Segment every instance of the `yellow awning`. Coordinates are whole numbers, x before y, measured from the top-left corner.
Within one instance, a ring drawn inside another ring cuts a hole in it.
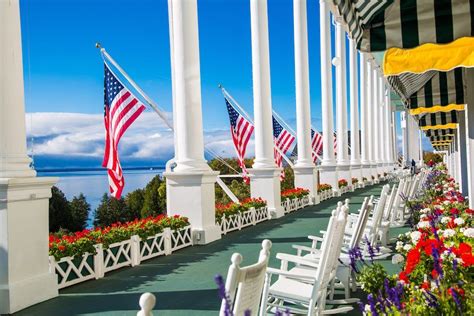
[[[413,73],[420,74],[430,70],[444,71],[448,71],[458,67],[474,67],[474,37],[464,37],[447,44],[435,44],[429,43],[410,49],[390,48],[385,52],[383,66],[385,76],[390,76],[399,75],[403,73]]]
[[[445,112],[449,112],[453,110],[461,111],[464,110],[464,105],[460,104],[449,104],[451,105],[443,106],[438,105],[431,107],[421,107],[413,109],[410,109],[409,111],[411,115],[418,115],[428,113]]]
[[[431,143],[433,147],[434,146],[443,146],[448,145],[452,142],[450,141],[445,141],[443,142],[433,142]]]
[[[448,123],[450,124],[439,125],[425,126],[421,127],[420,126],[421,130],[428,130],[433,129],[431,130],[440,129],[448,129],[448,128],[452,129],[456,129],[457,127],[457,123]]]

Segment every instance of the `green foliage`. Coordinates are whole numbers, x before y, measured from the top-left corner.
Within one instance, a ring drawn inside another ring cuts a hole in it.
[[[143,189],[137,189],[127,194],[125,198],[125,203],[130,210],[138,210],[140,213],[142,209],[144,204],[144,200],[145,190]]]
[[[378,295],[379,291],[383,289],[384,285],[384,279],[392,279],[388,274],[385,269],[380,263],[374,263],[369,265],[364,265],[364,266],[357,276],[357,281],[360,282],[362,288],[365,292],[369,294]],[[391,286],[395,284],[394,280]]]
[[[49,201],[49,232],[56,232],[61,230],[72,231],[77,231],[85,228],[91,206],[87,202],[85,196],[81,193],[78,197],[74,197],[72,201],[69,202],[63,192],[58,187],[52,186],[52,196]]]
[[[424,159],[424,163],[426,164],[430,161],[435,162],[433,163],[438,163],[443,162],[443,157],[441,154],[437,154],[432,152],[424,152],[423,159]]]
[[[61,229],[69,229],[70,225],[72,221],[71,209],[68,201],[64,194],[60,189],[53,185],[52,190],[52,196],[49,201],[49,232],[55,232]]]
[[[118,199],[111,197],[106,194],[104,194],[98,207],[96,210],[94,220],[94,226],[99,227],[109,226],[110,225],[117,222],[124,222],[131,221],[139,217],[139,213],[135,210],[130,210],[125,202],[124,198]]]
[[[82,230],[86,228],[86,224],[90,210],[91,209],[90,205],[86,200],[85,196],[81,192],[78,196],[73,198],[70,204],[71,214],[72,218],[72,222],[70,228],[71,231],[78,231]]]
[[[166,183],[164,179],[157,175],[149,182],[145,188],[143,206],[141,210],[141,217],[144,218],[149,216],[153,216],[158,215],[162,213],[166,210]]]

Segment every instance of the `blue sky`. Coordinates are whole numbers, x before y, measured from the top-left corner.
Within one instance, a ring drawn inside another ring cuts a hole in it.
[[[103,109],[103,69],[100,55],[94,45],[98,40],[141,87],[149,95],[165,110],[171,111],[171,80],[167,0],[21,0],[21,6],[26,106],[27,113],[50,112],[88,114],[70,120],[58,127],[54,133],[47,129],[48,116],[31,115],[27,120],[29,135],[35,137],[39,154],[51,152],[60,155],[64,143],[78,138],[82,142],[79,147],[63,152],[83,156],[89,156],[98,161],[101,146],[100,130],[95,126],[97,134],[78,137],[67,129],[76,123],[80,132],[87,128],[81,120],[98,121]],[[251,41],[250,36],[250,8],[248,0],[198,0],[203,117],[206,133],[219,135],[228,130],[228,119],[222,96],[217,86],[220,82],[251,114],[252,107]],[[295,125],[295,98],[292,0],[270,0],[268,4],[270,43],[271,77],[273,107],[291,125]],[[309,0],[308,5],[308,18],[311,100],[313,124],[319,131],[321,126],[319,44],[319,1]],[[145,126],[131,126],[130,133],[140,131],[159,141],[160,137],[171,136],[160,130],[161,123],[151,114],[142,122]],[[214,145],[216,149],[230,145],[230,136],[226,134]],[[122,144],[132,157],[138,148],[132,144]],[[156,147],[148,153],[155,156],[157,151],[171,149]],[[57,123],[63,116],[56,114]],[[146,153],[137,157],[143,159]],[[88,143],[96,146],[88,148]],[[132,141],[124,138],[122,142]]]

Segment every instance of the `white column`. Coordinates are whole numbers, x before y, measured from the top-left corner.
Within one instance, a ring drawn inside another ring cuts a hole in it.
[[[341,24],[337,21],[336,26],[336,38],[335,43],[336,51],[336,55],[333,62],[336,68],[336,112],[337,134],[337,166],[338,178],[347,180],[351,187],[350,159],[349,161],[348,157],[347,111],[348,113],[347,105],[347,93],[346,70],[346,42],[345,33]]]
[[[459,182],[460,186],[460,190],[465,197],[468,193],[468,176],[467,172],[468,168],[468,163],[466,143],[466,130],[465,111],[459,111],[458,114],[458,132],[457,130],[458,140],[459,155],[460,165],[459,172],[460,180]]]
[[[362,183],[362,173],[360,155],[359,117],[358,87],[357,52],[354,41],[350,39],[349,42],[350,47],[349,50],[350,76],[350,109],[351,149],[351,176],[358,179],[359,183]],[[363,94],[365,99],[365,93],[361,93],[361,101]]]
[[[372,182],[372,177],[376,175],[376,169],[374,155],[375,150],[374,125],[375,116],[374,113],[375,111],[373,91],[374,91],[373,68],[372,60],[368,58],[367,65],[367,107],[366,105],[367,113],[367,141],[366,139],[367,145],[368,153],[367,157],[369,165],[368,172],[366,178]]]
[[[274,144],[273,140],[271,86],[270,75],[269,44],[268,26],[267,5],[267,0],[250,0],[251,12],[251,29],[252,51],[252,67],[255,131],[255,158],[253,168],[250,172],[251,176],[251,193],[252,197],[260,197],[267,201],[269,210],[273,217],[280,217],[284,215],[283,208],[281,207],[280,186],[279,176],[281,169],[276,167],[274,160]]]
[[[466,157],[469,162],[471,162],[467,164],[467,171],[468,186],[467,195],[469,198],[469,207],[474,210],[474,165],[472,162],[474,159],[474,82],[474,78],[472,70],[468,69],[466,78],[468,78],[467,83],[467,103],[465,113],[466,151]]]
[[[194,243],[205,244],[220,238],[220,229],[215,223],[215,184],[218,173],[211,170],[204,159],[204,151],[202,115],[199,45],[197,5],[197,0],[169,0],[170,36],[171,58],[172,64],[173,112],[175,116],[175,132],[174,137],[177,149],[175,156],[176,166],[172,172],[164,172],[167,182],[167,207],[169,215],[179,214],[188,217],[192,226]]]
[[[0,1],[0,49],[0,314],[10,314],[58,295],[56,275],[49,273],[48,248],[48,200],[51,196],[51,187],[58,178],[37,178],[34,170],[29,168],[30,160],[26,153],[25,112],[19,0],[9,1]]]
[[[391,115],[391,121],[392,127],[391,131],[392,143],[392,151],[391,162],[395,164],[398,160],[398,142],[397,127],[396,112],[392,110]]]
[[[381,106],[380,89],[381,83],[379,74],[379,70],[377,65],[375,65],[373,73],[374,87],[374,142],[375,146],[374,151],[374,158],[376,166],[376,175],[382,175],[381,164],[382,159],[381,154],[382,150],[381,149],[381,140],[383,137],[383,133],[381,130],[380,118]]]
[[[392,157],[393,147],[392,140],[393,142],[392,131],[393,131],[392,124],[392,119],[390,101],[390,93],[388,88],[386,86],[385,93],[385,105],[384,109],[385,117],[384,123],[385,129],[385,142],[384,146],[385,152],[385,167],[387,171],[392,170]]]
[[[311,201],[319,202],[317,191],[318,181],[317,171],[312,158],[311,133],[311,122],[310,101],[309,78],[308,45],[307,26],[307,0],[294,0],[294,26],[295,72],[296,96],[297,134],[298,158],[293,169],[295,177],[295,187],[308,189],[310,192]]]
[[[330,184],[337,192],[337,180],[338,180],[333,144],[334,140],[333,135],[333,115],[332,92],[332,80],[331,57],[331,32],[329,7],[325,0],[320,0],[320,51],[321,73],[321,92],[322,114],[323,142],[323,157],[320,174],[320,182]]]
[[[360,104],[361,114],[360,118],[361,140],[361,160],[363,177],[370,181],[370,152],[369,148],[370,142],[369,136],[370,122],[369,124],[370,118],[368,106],[369,106],[370,92],[368,91],[369,79],[367,74],[369,69],[368,68],[367,53],[359,53],[360,59]]]

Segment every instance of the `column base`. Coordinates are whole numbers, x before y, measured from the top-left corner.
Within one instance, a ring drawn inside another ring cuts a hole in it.
[[[338,176],[337,165],[333,164],[335,165],[321,165],[320,168],[320,172],[319,176],[320,180],[320,184],[327,184],[331,185],[333,191],[337,194],[339,193],[338,186]]]
[[[57,178],[34,177],[30,178],[0,178],[0,233],[0,291],[0,314],[10,314],[54,297],[58,296],[57,275],[49,273],[48,240],[49,225],[48,221],[49,201],[51,194],[51,187],[57,182]]]
[[[296,165],[293,168],[294,173],[294,177],[295,187],[307,189],[310,191],[310,205],[321,203],[319,197],[317,190],[318,184],[318,174],[316,166],[308,167],[300,167]]]
[[[281,168],[258,169],[254,168],[248,170],[249,172],[250,179],[251,197],[256,198],[261,198],[266,201],[271,218],[279,218],[284,216],[284,210],[281,204],[281,195],[280,174],[282,170]]]
[[[204,172],[191,172],[187,173],[181,172],[167,172],[163,173],[167,183],[167,204],[168,216],[179,215],[188,217],[191,224],[193,235],[193,242],[196,244],[207,244],[212,242],[221,238],[221,233],[220,228],[215,221],[215,184],[219,172],[210,171]]]

